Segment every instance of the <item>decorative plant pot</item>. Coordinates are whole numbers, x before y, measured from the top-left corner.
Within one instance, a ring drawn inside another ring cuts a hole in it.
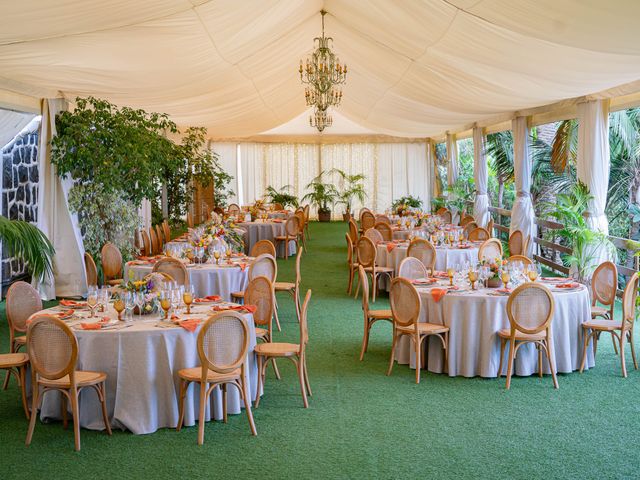
[[[330,222],[331,218],[331,213],[330,211],[328,212],[318,212],[318,217],[320,222]]]
[[[343,220],[344,222],[348,222],[352,217],[352,214],[350,213],[343,213]]]
[[[140,313],[140,308],[136,305],[133,310],[133,314],[136,315],[146,315],[154,313],[156,311],[156,307],[154,303],[155,302],[149,302],[144,305],[142,309],[142,313]]]
[[[499,278],[497,277],[493,277],[495,278],[489,278],[487,282],[488,288],[498,288],[501,286],[501,282]]]

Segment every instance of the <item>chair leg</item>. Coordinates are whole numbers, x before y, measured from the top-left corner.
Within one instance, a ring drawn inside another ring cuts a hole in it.
[[[625,358],[624,351],[625,336],[623,332],[622,333],[621,331],[619,343],[620,341],[619,350],[620,358],[623,377],[627,379],[627,374]]]
[[[179,414],[178,423],[176,429],[179,433],[182,427],[184,419],[184,401],[188,385],[186,381],[181,378],[180,380],[179,403]]]
[[[542,350],[540,346],[541,345],[536,344],[536,346],[538,353],[538,374],[539,378],[542,378],[543,376],[542,365]]]
[[[106,392],[105,383],[103,382],[97,387],[100,391],[99,395],[100,397],[102,411],[103,419],[104,424],[108,435],[112,435],[112,432],[108,416],[106,404]]]
[[[223,422],[226,423],[228,422],[227,409],[227,384],[223,383],[220,387],[222,391],[223,414]]]
[[[616,341],[613,335],[611,335],[611,338],[614,349],[615,354],[618,355],[618,350],[617,346]]]
[[[307,369],[306,356],[306,352],[305,354],[302,361],[304,373],[305,383],[308,395],[312,397],[312,393]]]
[[[278,331],[281,331],[281,326],[279,321],[278,312],[277,308],[274,308],[274,318],[276,323],[276,327]],[[275,293],[274,295],[274,305],[275,303]]]
[[[553,352],[551,342],[546,341],[546,351],[549,364],[553,382],[554,388],[558,390],[559,386],[557,379],[556,370]]]
[[[515,341],[511,339],[509,341],[509,350],[507,370],[506,389],[509,390],[510,388],[511,378],[513,370],[514,359],[515,353]]]
[[[636,370],[638,369],[638,364],[636,358],[634,345],[633,336],[633,330],[627,331],[628,335],[628,339],[630,346],[633,362],[635,371]]]
[[[367,351],[370,331],[371,325],[368,318],[365,317],[365,322],[364,326],[363,339],[360,356],[360,361],[362,361],[364,357],[365,352]]]
[[[78,393],[77,388],[71,388],[70,391],[71,402],[73,421],[74,434],[75,450],[79,452],[81,448],[80,435],[80,421],[78,399]]]
[[[397,339],[395,328],[395,325],[393,328],[392,338],[392,342],[390,358],[389,364],[387,372],[387,376],[390,376],[392,371],[393,366],[395,357],[395,350]]]
[[[32,375],[32,403],[31,414],[25,445],[29,446],[32,440],[33,435],[35,427],[39,403],[39,388],[35,375]]]
[[[264,380],[263,377],[263,358],[261,355],[257,355],[257,367],[258,373],[257,390],[256,399],[254,403],[254,408],[258,408],[262,392]]]
[[[506,343],[506,339],[500,338],[500,356],[498,372],[497,376],[499,379],[502,375],[503,362],[504,352]]]
[[[246,378],[241,378],[240,382],[241,386],[241,394],[245,407],[252,435],[257,437],[257,432],[252,412],[251,407],[251,402],[246,380]]]
[[[61,413],[63,424],[63,429],[66,430],[68,426],[67,404],[66,398],[67,399],[66,395],[62,392],[60,392],[61,400]]]
[[[308,408],[308,402],[304,377],[304,369],[302,363],[302,358],[300,357],[296,363],[300,385],[303,401],[304,408]]]
[[[354,270],[350,264],[349,268],[350,272],[349,273],[349,277],[347,289],[347,293],[350,295],[353,289]]]
[[[279,381],[281,378],[276,362],[276,358],[272,356],[271,361],[275,376]]]
[[[588,330],[583,328],[583,335],[584,339],[583,344],[583,349],[581,362],[580,369],[580,373],[582,373],[583,372],[586,360],[587,352],[591,336],[591,334]]]
[[[9,384],[10,376],[10,372],[11,371],[7,370],[5,376],[5,378],[3,384],[3,390],[7,390]],[[13,353],[17,352],[17,350],[14,343],[13,338],[10,341],[10,352],[8,353]]]
[[[21,398],[23,407],[27,420],[29,420],[30,416],[26,392],[26,367],[19,367],[19,371],[21,394]]]
[[[205,419],[206,405],[207,395],[206,395],[208,384],[206,383],[200,382],[200,403],[198,425],[198,444],[203,446],[204,440],[204,433]]]
[[[599,340],[600,332],[594,331],[593,333],[592,331],[593,346],[593,350],[594,358],[596,357],[597,349],[597,345]]]
[[[372,303],[375,303],[377,292],[378,284],[377,279],[377,275],[376,275],[372,273],[371,277],[372,279]]]
[[[416,337],[414,337],[415,350],[416,360],[416,384],[420,384],[420,371],[422,367],[421,349],[422,339],[419,335]]]

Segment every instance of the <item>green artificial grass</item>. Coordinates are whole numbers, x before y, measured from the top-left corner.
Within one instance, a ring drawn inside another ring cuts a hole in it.
[[[259,436],[251,437],[245,414],[230,416],[229,423],[211,422],[206,425],[205,446],[197,446],[197,428],[165,429],[149,435],[138,436],[119,431],[109,438],[105,433],[82,430],[82,452],[74,453],[72,429],[64,431],[60,423],[37,424],[32,446],[23,446],[27,428],[14,381],[9,389],[0,393],[0,478],[275,478],[637,478],[640,474],[640,455],[636,441],[640,432],[640,371],[634,371],[628,354],[629,379],[622,379],[618,360],[608,339],[600,342],[596,367],[583,374],[559,375],[560,390],[553,390],[550,377],[514,378],[511,391],[504,390],[504,379],[456,378],[423,372],[421,384],[414,384],[414,373],[407,365],[396,365],[391,377],[385,376],[390,350],[390,325],[375,324],[369,349],[363,362],[358,361],[363,321],[359,302],[346,295],[345,223],[313,224],[308,252],[303,258],[303,288],[313,290],[309,319],[311,336],[308,351],[309,374],[313,391],[309,410],[303,408],[293,364],[279,361],[282,380],[277,382],[269,369],[264,397],[254,414]],[[279,295],[283,331],[276,334],[276,341],[297,341],[299,333],[289,296]],[[293,258],[279,263],[279,280],[291,279],[295,263]],[[1,347],[6,352],[8,334],[4,318],[0,329]],[[382,309],[388,304],[385,294],[374,306]]]

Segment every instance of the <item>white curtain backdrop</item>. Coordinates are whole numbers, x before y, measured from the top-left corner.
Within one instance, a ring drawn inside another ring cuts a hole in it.
[[[240,146],[240,162],[242,173],[243,195],[242,204],[249,204],[254,203],[256,199],[261,199],[265,188],[264,177],[264,145],[259,143],[242,143]]]
[[[74,182],[70,179],[63,180],[58,177],[56,169],[51,163],[51,149],[50,142],[55,134],[55,114],[67,109],[66,101],[62,99],[43,99],[42,104],[42,119],[39,143],[39,160],[40,184],[38,195],[38,227],[51,241],[56,251],[53,278],[49,277],[40,282],[34,279],[33,283],[43,299],[53,299],[57,296],[82,296],[86,294],[87,283],[84,265],[84,248],[76,215],[69,211],[67,200],[68,192]]]
[[[447,166],[447,183],[449,187],[454,185],[458,177],[458,151],[457,144],[456,135],[447,133],[446,138]]]
[[[530,256],[533,250],[533,238],[537,229],[534,222],[535,214],[530,193],[532,163],[529,148],[529,130],[527,121],[527,117],[518,117],[512,120],[512,128],[514,143],[514,171],[516,191],[516,198],[513,206],[510,227],[510,233],[519,230],[523,233],[524,238],[528,238],[528,246],[526,254]]]
[[[228,203],[239,203],[238,194],[239,196],[238,180],[237,143],[216,143],[211,146],[211,150],[218,156],[218,162],[225,172],[229,174],[233,177],[229,184],[229,188],[235,193],[228,198]]]
[[[474,207],[474,216],[476,223],[480,226],[485,227],[489,221],[489,200],[487,192],[488,176],[487,160],[485,153],[485,138],[483,129],[478,127],[474,127],[473,132],[474,154],[474,176],[476,192]]]
[[[425,143],[409,143],[407,146],[407,166],[406,171],[408,188],[407,193],[421,199],[423,203],[422,207],[424,211],[430,211],[431,176],[430,171],[429,164],[427,160],[427,147]]]

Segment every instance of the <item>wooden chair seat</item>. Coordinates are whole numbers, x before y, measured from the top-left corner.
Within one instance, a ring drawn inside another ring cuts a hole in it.
[[[392,273],[394,272],[394,268],[390,267],[386,267],[376,266],[375,269],[377,273]],[[373,267],[365,267],[364,270],[368,273],[373,271]]]
[[[598,306],[592,306],[591,309],[591,314],[592,318],[598,317],[600,316],[604,317],[608,317],[611,308],[607,308]]]
[[[285,357],[297,355],[300,350],[300,344],[284,343],[262,343],[257,345],[254,349],[255,353],[266,357],[271,356],[281,356]]]
[[[275,291],[290,291],[295,289],[295,283],[289,282],[276,282],[275,281],[274,286]]]
[[[581,327],[585,328],[602,331],[610,331],[619,330],[623,327],[620,322],[606,319],[593,319],[583,323]]]
[[[268,332],[269,333],[267,329],[255,327],[255,334],[257,339],[263,339],[268,336]]]
[[[516,341],[533,341],[542,340],[546,339],[546,332],[543,331],[535,334],[530,334],[519,331],[516,331],[516,335],[515,337]],[[503,329],[498,332],[499,337],[506,339],[511,339],[511,329]]]
[[[117,286],[123,283],[123,279],[112,279],[105,282],[110,286]]]
[[[296,241],[296,237],[283,235],[274,236],[275,240],[282,241]]]
[[[443,325],[419,322],[417,325],[419,334],[427,334],[425,333],[434,334],[445,333],[449,331],[449,328]],[[413,325],[405,327],[398,325],[397,324],[396,329],[404,333],[415,332],[415,329]]]
[[[210,383],[218,383],[225,382],[240,378],[241,374],[241,369],[239,368],[229,373],[223,374],[208,370],[207,375],[207,381]],[[193,367],[195,368],[181,369],[178,373],[179,377],[188,381],[195,382],[199,382],[202,377],[202,367]]]
[[[389,308],[388,310],[368,310],[368,314],[369,318],[378,319],[388,319],[392,318],[392,312]]]
[[[29,362],[29,358],[28,354],[24,353],[9,353],[7,354],[0,354],[0,369],[6,369],[14,367],[21,367],[25,365]]]
[[[75,371],[76,386],[79,388],[87,386],[96,385],[106,380],[107,376],[106,373],[89,371]],[[71,382],[68,374],[65,376],[54,380],[41,377],[38,381],[39,384],[46,387],[67,389],[71,388]]]

